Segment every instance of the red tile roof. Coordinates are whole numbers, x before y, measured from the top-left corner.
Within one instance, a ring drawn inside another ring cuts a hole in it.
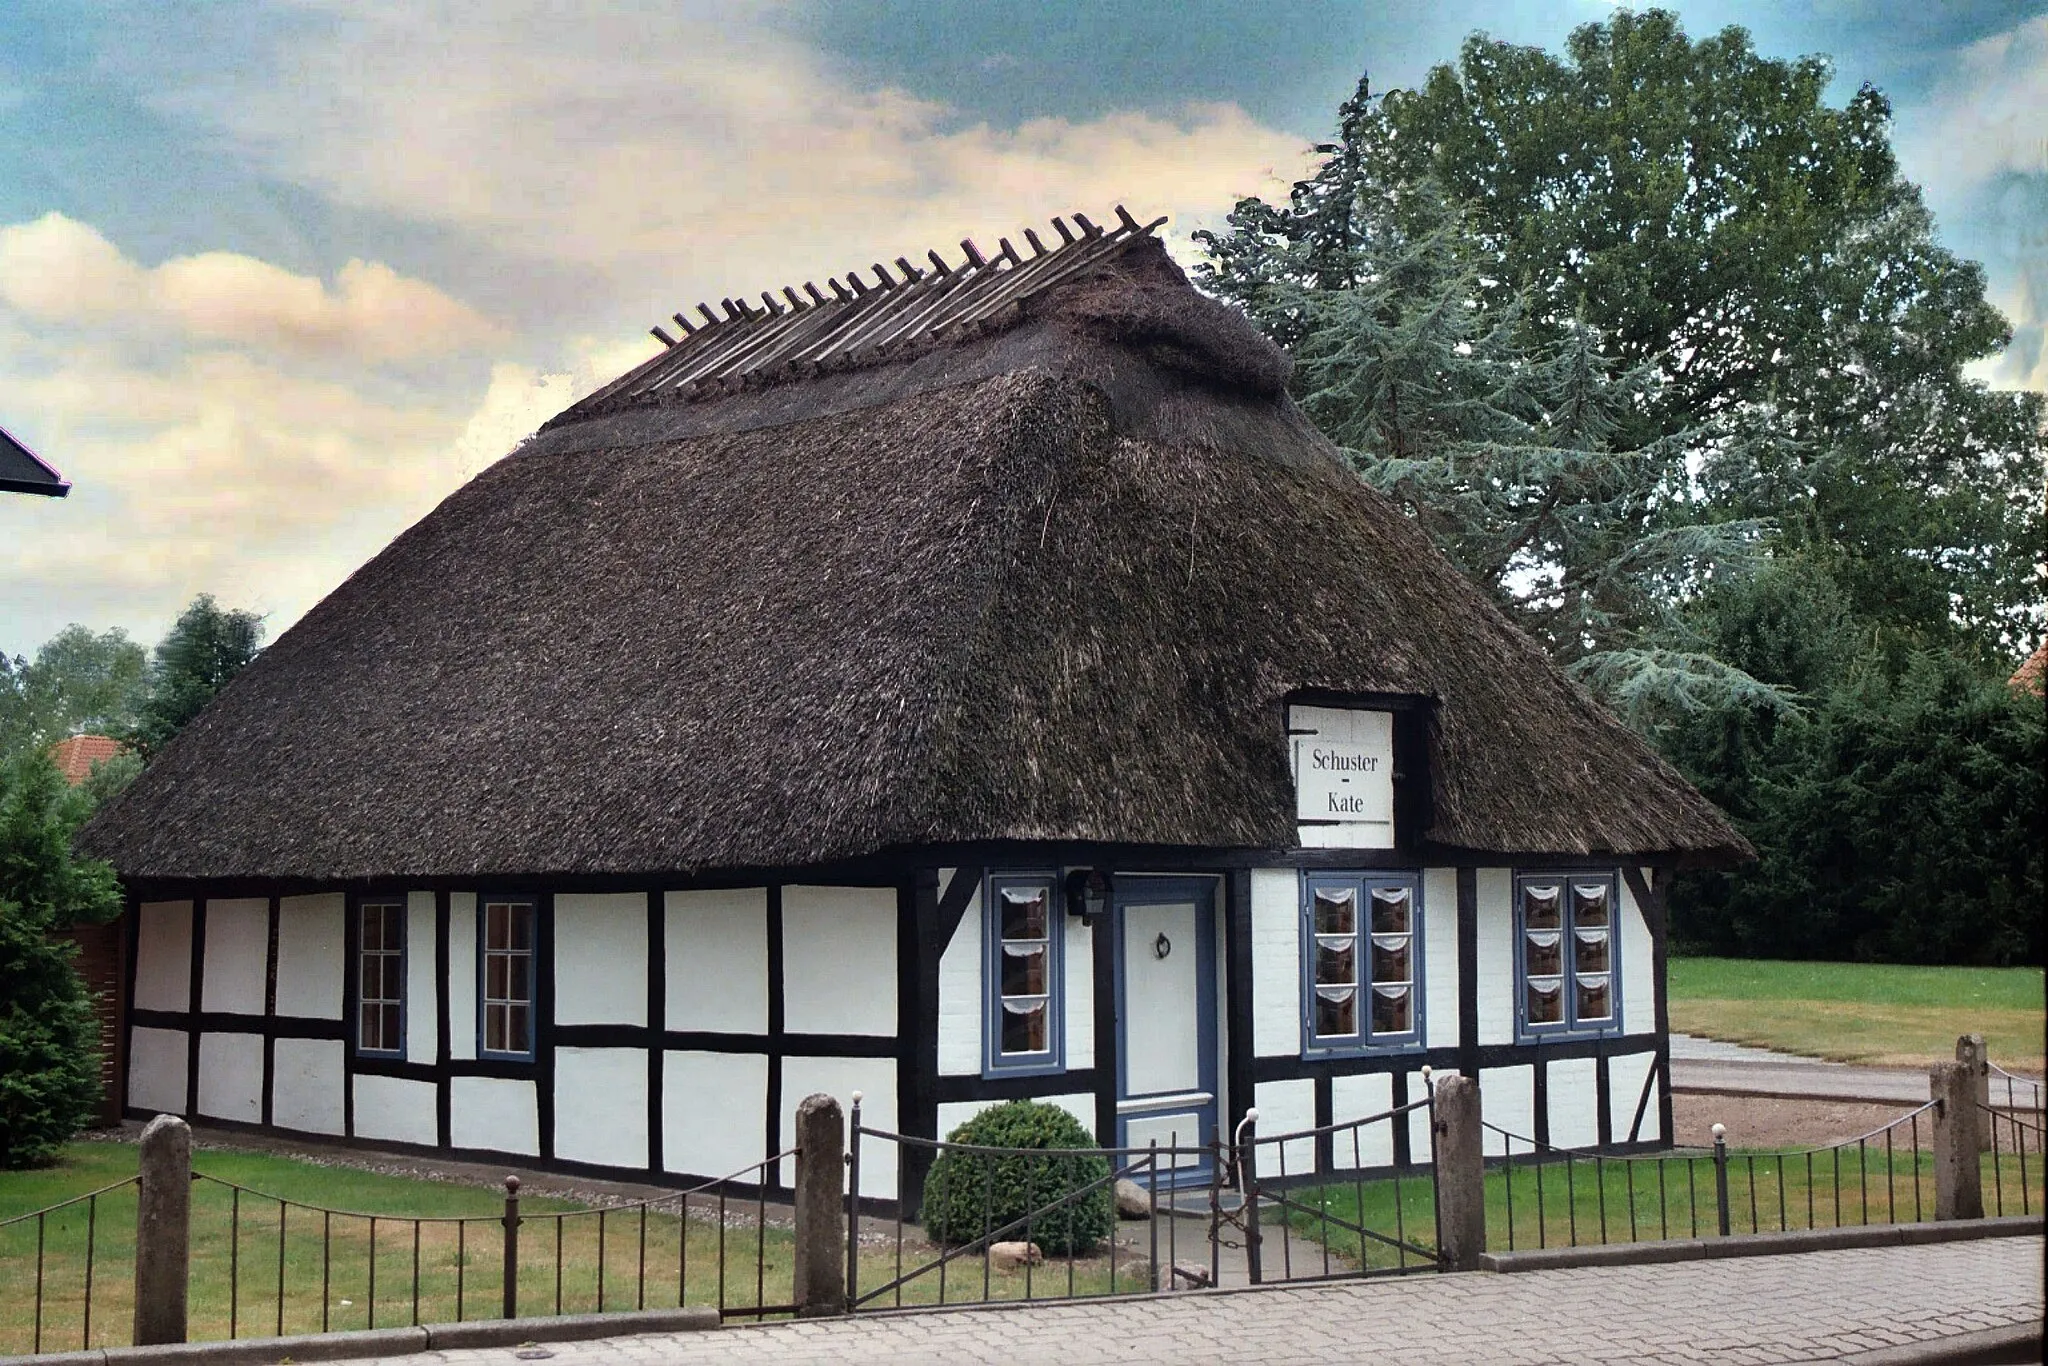
[[[2017,690],[2029,691],[2041,696],[2048,687],[2048,641],[2044,641],[2022,665],[2009,680],[2009,686]]]
[[[94,765],[115,757],[123,748],[116,740],[105,736],[85,734],[71,737],[52,746],[49,755],[69,784],[76,785],[88,778]]]

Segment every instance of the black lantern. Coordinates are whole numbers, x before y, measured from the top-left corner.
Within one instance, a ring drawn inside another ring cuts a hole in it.
[[[1109,873],[1099,869],[1075,869],[1068,873],[1065,885],[1067,914],[1079,918],[1084,924],[1091,927],[1107,917],[1111,905],[1112,885]]]

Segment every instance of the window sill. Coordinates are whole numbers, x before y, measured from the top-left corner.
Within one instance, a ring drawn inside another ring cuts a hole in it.
[[[1056,1058],[1047,1060],[999,1064],[984,1062],[981,1075],[983,1080],[999,1080],[1005,1078],[1044,1076],[1062,1074],[1068,1071],[1063,1059]]]
[[[1300,1055],[1304,1061],[1312,1061],[1369,1057],[1391,1057],[1426,1054],[1428,1050],[1420,1036],[1395,1040],[1352,1043],[1306,1044]]]

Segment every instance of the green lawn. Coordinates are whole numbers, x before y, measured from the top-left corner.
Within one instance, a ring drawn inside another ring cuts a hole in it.
[[[1821,963],[1674,957],[1669,964],[1670,1017],[1674,1031],[1849,1062],[1913,1067],[1952,1056],[1958,1034],[1983,1032],[1993,1061],[2012,1069],[2038,1074],[2042,1068],[2044,1028],[2048,1028],[2042,968],[1969,968],[1847,963]]]
[[[1661,1159],[1554,1162],[1489,1168],[1486,1175],[1487,1247],[1497,1251],[1717,1236],[1716,1172],[1711,1156],[1677,1156]],[[1915,1153],[1903,1127],[1888,1150],[1883,1140],[1813,1153],[1732,1152],[1728,1172],[1731,1234],[1921,1221],[1934,1216],[1934,1171],[1931,1147]],[[1414,1260],[1382,1241],[1404,1228],[1406,1242],[1434,1245],[1434,1193],[1428,1178],[1402,1181],[1398,1224],[1393,1183],[1382,1179],[1287,1191],[1290,1208],[1264,1211],[1262,1224],[1290,1223],[1298,1234],[1329,1247],[1343,1261],[1331,1270],[1355,1269],[1361,1258],[1373,1269],[1391,1269]],[[2024,1164],[2011,1152],[1981,1159],[1986,1214],[2040,1213],[2048,1196],[2041,1156],[2031,1136]],[[1931,1144],[1930,1130],[1922,1124],[1920,1140]]]
[[[212,1178],[194,1183],[189,1336],[196,1341],[498,1317],[503,1289],[502,1195],[489,1189],[322,1166],[269,1155],[208,1151],[195,1154],[194,1168]],[[597,1214],[559,1200],[523,1199],[518,1310],[524,1316],[694,1305],[780,1306],[791,1299],[791,1235],[783,1228],[758,1229],[755,1203],[735,1198],[721,1226],[716,1208],[693,1203],[687,1221],[670,1212]],[[125,1345],[131,1331],[136,1195],[132,1182],[84,1204],[0,1230],[0,1356],[40,1350]],[[1147,1288],[1143,1260],[1124,1250],[1113,1265],[1108,1255],[1052,1260],[1036,1269],[987,1273],[978,1254],[919,1277],[885,1299],[890,1304],[954,1303],[1132,1292]],[[137,1149],[125,1143],[73,1143],[52,1169],[0,1173],[0,1222],[123,1181],[137,1170]],[[870,1220],[864,1231],[885,1241],[864,1247],[859,1281],[864,1289],[880,1287],[900,1274],[892,1222]],[[899,1267],[910,1272],[933,1257],[913,1227]],[[40,1237],[42,1297],[40,1330],[35,1307]],[[281,1206],[272,1196],[349,1214]],[[265,1194],[239,1195],[222,1181]]]

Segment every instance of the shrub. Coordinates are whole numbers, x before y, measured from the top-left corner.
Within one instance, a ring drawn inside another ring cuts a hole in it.
[[[927,1235],[944,1244],[968,1243],[1095,1181],[1105,1184],[1032,1220],[1028,1239],[1049,1254],[1084,1253],[1110,1233],[1115,1217],[1113,1192],[1106,1181],[1111,1171],[1107,1159],[1095,1151],[1095,1139],[1073,1115],[1058,1106],[1018,1099],[987,1109],[952,1131],[948,1142],[999,1148],[1046,1150],[1060,1155],[1043,1157],[1024,1153],[993,1155],[947,1149],[933,1164],[925,1185],[923,1215]],[[1023,1241],[1027,1231],[1021,1226],[1001,1238]]]

